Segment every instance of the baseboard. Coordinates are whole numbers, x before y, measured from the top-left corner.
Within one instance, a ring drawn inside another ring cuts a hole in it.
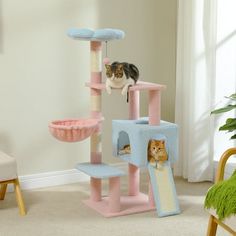
[[[67,170],[50,172],[47,172],[36,174],[31,175],[19,176],[20,186],[21,184],[21,189],[25,190],[42,188],[56,186],[61,185],[70,184],[78,182],[82,182],[89,181],[89,177],[83,173],[78,171],[75,169],[71,169]],[[8,190],[8,192],[12,192],[14,189],[13,190],[13,185],[9,185]]]
[[[21,189],[25,190],[42,188],[56,186],[75,183],[84,182],[89,181],[90,177],[85,174],[75,169],[71,169],[67,170],[50,172],[35,174],[31,175],[19,176],[19,180],[21,185]],[[128,172],[128,164],[125,162],[122,162],[118,163],[114,163],[110,165],[118,168],[122,170],[127,174]],[[13,186],[10,185],[8,189],[9,192],[13,191]]]

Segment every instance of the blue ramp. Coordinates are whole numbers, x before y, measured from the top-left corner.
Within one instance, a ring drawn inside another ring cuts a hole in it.
[[[170,164],[167,160],[163,165],[156,168],[156,167],[150,164],[148,164],[148,169],[149,171],[152,188],[158,216],[161,217],[178,214],[180,213],[179,203],[177,197],[174,181]]]

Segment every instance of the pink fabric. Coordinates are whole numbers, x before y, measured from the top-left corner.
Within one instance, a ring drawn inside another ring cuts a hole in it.
[[[114,178],[109,178],[109,212],[119,212],[120,210],[120,177],[112,177]]]
[[[52,135],[57,139],[61,141],[70,142],[74,142],[81,141],[87,138],[93,134],[97,129],[99,124],[99,120],[98,119],[94,119],[88,118],[90,119],[74,119],[62,120],[52,121],[49,125],[49,129]]]
[[[93,83],[87,82],[84,84],[88,87],[101,90],[105,90],[106,86],[105,87],[105,83],[97,83],[91,82]]]
[[[100,201],[94,202],[96,201],[91,201],[91,199],[87,200],[84,201],[85,204],[96,211],[102,215],[106,217],[110,217],[126,215],[144,212],[151,211],[155,209],[155,207],[151,207],[148,202],[148,196],[142,193],[140,193],[136,196],[121,196],[120,198],[121,206],[121,210],[117,212],[110,212],[109,207],[109,205],[110,197],[105,197]]]
[[[138,81],[137,84],[129,88],[129,91],[133,91],[150,90],[157,90],[161,91],[165,89],[167,87],[164,85],[156,84],[142,81]],[[88,87],[101,90],[105,90],[106,88],[105,83],[98,83],[94,82],[88,83],[89,82],[85,83],[87,87]],[[99,72],[95,72],[93,73],[97,73]]]
[[[102,81],[102,72],[91,72],[91,83],[101,83]]]
[[[91,192],[90,199],[91,201],[95,201],[96,202],[101,201],[101,179],[99,179],[91,177],[90,180],[90,186]]]
[[[139,168],[134,165],[129,163],[129,192],[129,196],[135,196],[139,194],[139,188],[140,176],[140,172]]]
[[[162,90],[166,88],[166,86],[164,85],[156,84],[142,81],[138,81],[136,85],[131,87],[129,90],[131,91],[142,90]]]
[[[91,93],[89,93],[93,96],[101,96],[101,90],[95,89],[90,88],[92,89],[90,89]]]
[[[94,164],[96,164],[101,163],[102,157],[102,153],[100,152],[91,152],[90,157],[90,162]]]
[[[152,125],[159,125],[160,123],[160,117],[161,97],[161,92],[157,90],[150,90],[149,93],[149,124]]]
[[[102,42],[98,41],[91,41],[90,44],[90,50],[93,51],[98,51],[102,49]]]
[[[104,120],[104,118],[102,118],[102,113],[98,111],[91,111],[90,113],[91,117],[95,119]]]
[[[110,59],[107,57],[106,56],[103,60],[104,65],[105,64],[109,64],[110,63]]]
[[[130,91],[129,94],[129,119],[138,119],[139,117],[139,91]]]

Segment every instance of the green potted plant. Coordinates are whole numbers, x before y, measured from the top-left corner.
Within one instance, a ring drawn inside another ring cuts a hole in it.
[[[226,106],[212,111],[211,114],[215,114],[224,113],[230,111],[234,109],[236,109],[236,93],[226,97],[226,98],[230,99],[230,103]],[[221,131],[235,132],[236,130],[236,118],[228,118],[225,123],[218,129]],[[230,139],[236,139],[236,134],[234,133],[231,137]]]

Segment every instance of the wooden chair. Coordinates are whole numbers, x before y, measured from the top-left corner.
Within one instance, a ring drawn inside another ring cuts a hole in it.
[[[16,161],[15,159],[0,151],[0,200],[4,200],[8,184],[14,184],[15,193],[16,195],[16,199],[18,204],[20,216],[21,215],[23,216],[26,215],[26,212],[22,195],[21,193],[19,181],[17,175]]]
[[[236,216],[233,216],[224,220],[225,221],[220,221],[217,216],[216,212],[213,210],[209,210],[210,214],[209,222],[208,225],[207,236],[215,236],[216,234],[217,228],[219,224],[222,227],[234,236],[236,236]],[[224,178],[225,166],[227,161],[232,155],[236,154],[236,148],[231,148],[227,150],[226,150],[221,157],[218,167],[215,181],[216,183],[223,180]]]

